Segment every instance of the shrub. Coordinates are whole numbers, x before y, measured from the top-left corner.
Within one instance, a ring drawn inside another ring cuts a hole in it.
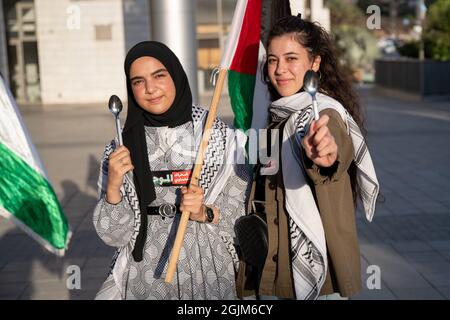
[[[450,60],[450,0],[438,0],[429,7],[427,14],[425,28],[423,36],[426,48],[426,54],[428,54],[430,58],[437,60],[444,61]]]

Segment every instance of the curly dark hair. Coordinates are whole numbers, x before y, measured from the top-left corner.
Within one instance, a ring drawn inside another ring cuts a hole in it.
[[[320,87],[320,91],[340,102],[353,118],[361,130],[365,138],[367,132],[365,128],[363,116],[358,96],[352,86],[350,75],[343,69],[338,60],[335,47],[329,34],[319,24],[303,20],[300,16],[287,16],[278,20],[272,27],[269,33],[266,47],[267,49],[273,39],[290,33],[307,51],[311,63],[315,57],[320,56],[321,60],[319,71],[321,75]],[[267,85],[273,102],[281,97],[270,81],[268,75],[268,61],[266,60],[263,69],[264,81]],[[356,167],[353,162],[349,169],[355,206],[360,193],[358,184],[356,178]],[[303,91],[303,87],[299,91]]]

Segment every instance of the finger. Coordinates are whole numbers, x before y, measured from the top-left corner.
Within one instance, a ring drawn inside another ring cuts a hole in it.
[[[316,131],[316,124],[317,126],[316,120],[314,120],[310,123],[309,128],[307,134],[304,136],[309,138],[309,137],[313,136]]]
[[[110,160],[109,164],[112,169],[117,169],[121,170],[124,166],[132,165],[131,159],[129,157],[125,157],[123,158],[119,158],[111,160]]]
[[[185,206],[180,205],[180,211],[183,212],[187,212],[191,214],[191,210]]]
[[[134,170],[134,166],[130,164],[128,165],[126,165],[121,168],[120,173],[122,176],[129,172],[130,171]]]
[[[203,193],[203,189],[199,186],[195,185],[190,185],[189,187],[189,191],[195,193]]]
[[[337,153],[337,146],[334,144],[330,144],[323,149],[317,153],[318,157],[322,158],[330,155],[332,156]]]
[[[185,193],[187,194],[183,194],[183,200],[188,201],[193,201],[202,202],[203,200],[203,195],[199,194],[189,193]]]
[[[193,201],[199,203],[203,203],[203,201],[204,199],[202,194],[194,193],[188,193],[190,192],[183,194],[181,198],[184,201]]]
[[[130,155],[130,153],[128,149],[126,147],[122,146],[121,146],[112,153],[111,154],[109,158],[111,159],[115,159],[115,158],[124,156],[125,155]]]
[[[311,153],[309,157],[312,161],[313,160],[317,158],[318,158],[318,153],[315,149],[315,148],[311,150]]]
[[[110,154],[110,157],[114,157],[115,155],[119,154],[124,151],[124,148],[125,147],[121,146],[117,148]]]
[[[129,153],[129,150],[126,146],[122,145],[118,147],[115,151],[124,152]]]
[[[184,206],[189,210],[196,209],[192,211],[197,211],[201,206],[202,204],[197,201],[192,201],[187,200],[183,201],[183,206]]]
[[[126,157],[126,156],[119,154],[117,155],[113,156],[115,157],[110,157],[109,162],[110,164],[114,164],[119,163],[123,160],[122,159]]]
[[[319,128],[313,138],[313,144],[317,146],[324,138],[325,137],[330,135],[329,130],[330,129],[326,126],[321,126],[323,127]]]
[[[182,195],[182,200],[184,201],[188,201],[196,198],[194,194],[188,193],[186,193]]]
[[[123,165],[126,165],[131,163],[131,157],[129,155],[125,155],[122,157],[117,159],[117,163],[118,162]]]
[[[314,135],[308,133],[302,140],[302,144],[305,149],[310,148],[313,146],[313,141]]]
[[[312,145],[308,139],[304,138],[303,140],[302,138],[302,146],[304,151],[309,158],[311,158],[312,150],[314,146]]]
[[[189,184],[188,190],[192,192],[194,192],[198,191],[199,187],[197,185],[191,184],[190,186]]]
[[[327,125],[329,121],[329,116],[327,115],[322,115],[316,123],[315,128],[313,128],[317,131],[320,128]]]
[[[181,187],[181,190],[182,194],[186,194],[188,191],[186,187]]]
[[[333,142],[329,136],[325,136],[315,147],[316,151],[319,152],[329,145],[329,144]]]

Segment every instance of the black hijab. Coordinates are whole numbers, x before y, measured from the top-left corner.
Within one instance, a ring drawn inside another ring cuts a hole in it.
[[[141,223],[139,232],[133,252],[133,259],[138,262],[142,260],[143,256],[143,251],[146,240],[147,232],[147,208],[156,197],[152,174],[149,163],[145,135],[145,126],[159,127],[163,126],[174,127],[181,125],[192,120],[192,96],[187,77],[179,60],[173,52],[164,44],[154,41],[147,41],[136,44],[127,54],[124,65],[127,85],[128,103],[128,109],[127,116],[123,132],[123,138],[124,144],[130,151],[132,162],[134,166],[134,182],[136,187],[140,205],[141,217]],[[130,71],[132,63],[139,58],[144,56],[156,58],[163,64],[169,73],[175,85],[176,94],[174,101],[169,109],[165,113],[158,115],[150,113],[139,106],[135,99],[131,88]]]

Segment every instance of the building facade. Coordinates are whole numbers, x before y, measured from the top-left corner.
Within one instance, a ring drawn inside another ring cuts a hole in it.
[[[93,1],[49,0],[19,1],[3,0],[3,24],[6,28],[5,38],[2,47],[7,49],[1,51],[1,61],[5,61],[2,70],[7,70],[12,90],[19,102],[50,104],[83,103],[94,103],[107,101],[111,94],[125,95],[123,71],[121,72],[126,49],[135,41],[149,38],[148,22],[144,19],[149,15],[142,14],[141,5],[145,7],[146,1],[133,1],[103,0]]]
[[[10,85],[14,95],[19,103],[34,103],[47,105],[58,104],[84,104],[105,103],[113,93],[126,100],[125,78],[123,72],[123,63],[126,53],[134,44],[151,38],[151,23],[150,0],[0,0],[0,72]],[[197,43],[198,89],[200,94],[213,89],[209,79],[212,71],[220,62],[221,53],[233,14],[237,0],[196,0]],[[307,13],[306,17],[317,20],[329,29],[329,12],[323,6],[323,0],[310,1],[292,0],[291,5],[293,13],[302,12]]]

